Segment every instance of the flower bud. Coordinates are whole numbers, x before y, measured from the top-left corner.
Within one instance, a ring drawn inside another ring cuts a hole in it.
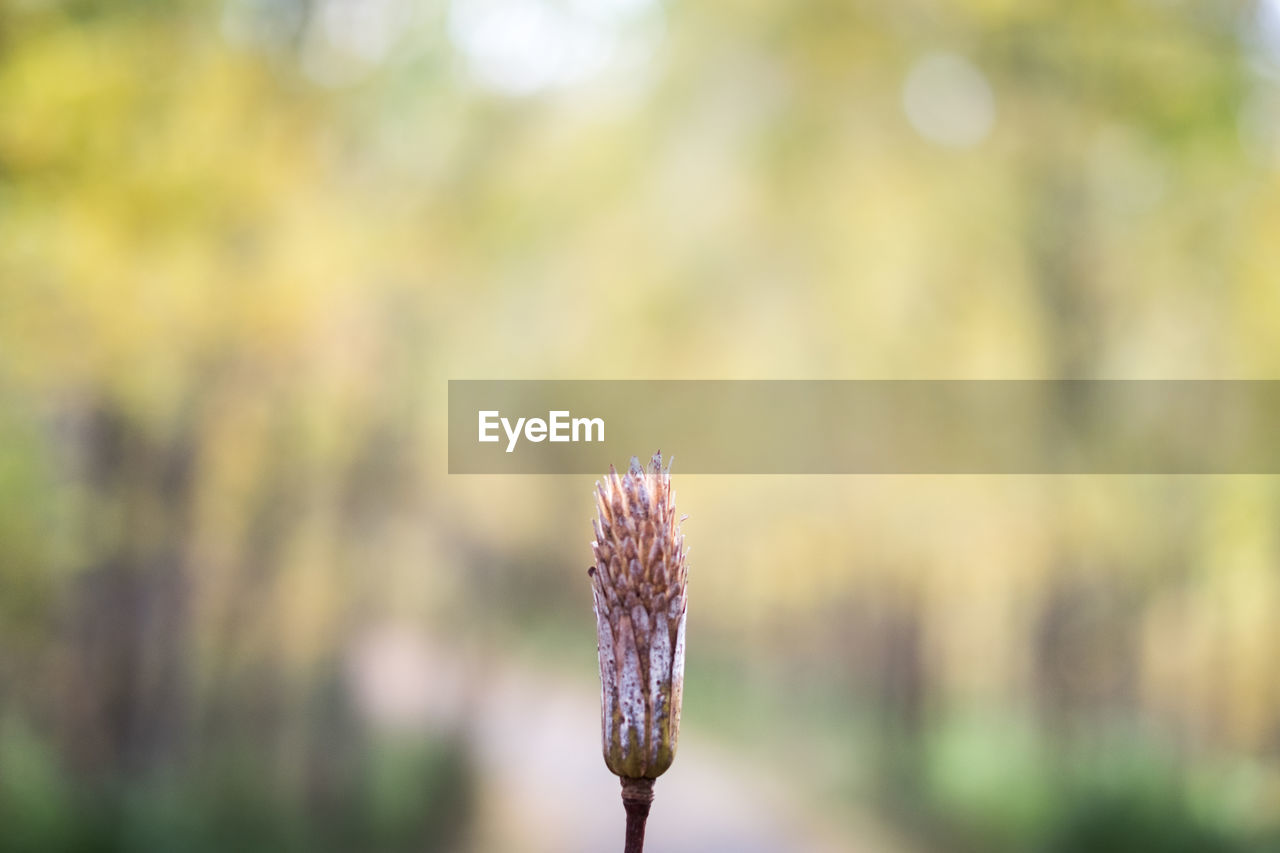
[[[620,477],[613,468],[596,490],[598,516],[594,523],[594,565],[590,570],[597,627],[602,696],[602,745],[606,766],[619,777],[654,779],[670,767],[676,750],[682,700],[687,594],[687,578],[683,540],[670,486],[670,462],[664,471],[659,452],[647,472],[634,457],[626,475]]]

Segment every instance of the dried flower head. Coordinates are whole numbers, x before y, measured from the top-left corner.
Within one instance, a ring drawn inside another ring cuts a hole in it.
[[[597,626],[602,695],[603,754],[609,770],[624,779],[654,779],[670,767],[677,747],[683,684],[687,581],[684,545],[670,484],[670,462],[664,471],[660,454],[655,454],[647,472],[634,457],[629,471],[620,478],[611,465],[609,476],[597,484],[594,551],[595,565],[590,569]]]

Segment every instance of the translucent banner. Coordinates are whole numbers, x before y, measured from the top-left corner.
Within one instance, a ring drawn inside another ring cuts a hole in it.
[[[1280,473],[1280,381],[1149,380],[871,381],[552,381],[454,380],[449,383],[449,473],[598,474],[635,456],[646,458],[658,450],[675,457],[679,472],[714,474],[1148,474]]]

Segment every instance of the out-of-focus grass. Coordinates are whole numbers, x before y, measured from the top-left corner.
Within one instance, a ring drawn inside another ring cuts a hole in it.
[[[280,783],[280,769],[258,749],[224,749],[196,773],[175,770],[149,779],[118,779],[90,789],[64,771],[55,750],[25,725],[11,717],[0,725],[0,851],[7,853],[163,853],[180,850],[192,853],[306,851],[390,853],[463,848],[474,810],[474,774],[461,741],[416,737],[373,742],[337,774],[319,772],[301,788]],[[334,750],[349,749],[349,745],[334,743]]]

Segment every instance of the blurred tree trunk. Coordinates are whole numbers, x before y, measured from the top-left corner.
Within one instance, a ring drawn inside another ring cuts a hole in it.
[[[146,434],[113,404],[101,401],[78,416],[66,439],[78,444],[73,455],[83,466],[76,478],[86,486],[84,552],[93,558],[73,582],[67,615],[66,669],[63,733],[70,762],[99,779],[127,779],[172,762],[184,749],[189,721],[189,630],[190,583],[184,547],[192,503],[192,440],[185,432],[161,443]]]
[[[909,792],[920,784],[924,753],[923,735],[926,727],[926,702],[929,684],[924,651],[924,622],[918,595],[895,584],[881,592],[881,605],[875,619],[875,655],[873,673],[874,694],[877,700],[885,769],[896,786]]]
[[[1036,703],[1043,726],[1058,742],[1076,742],[1081,732],[1103,732],[1097,724],[1109,718],[1131,718],[1137,711],[1138,646],[1133,615],[1141,604],[1116,581],[1080,578],[1066,569],[1051,581],[1039,613],[1034,642]]]

